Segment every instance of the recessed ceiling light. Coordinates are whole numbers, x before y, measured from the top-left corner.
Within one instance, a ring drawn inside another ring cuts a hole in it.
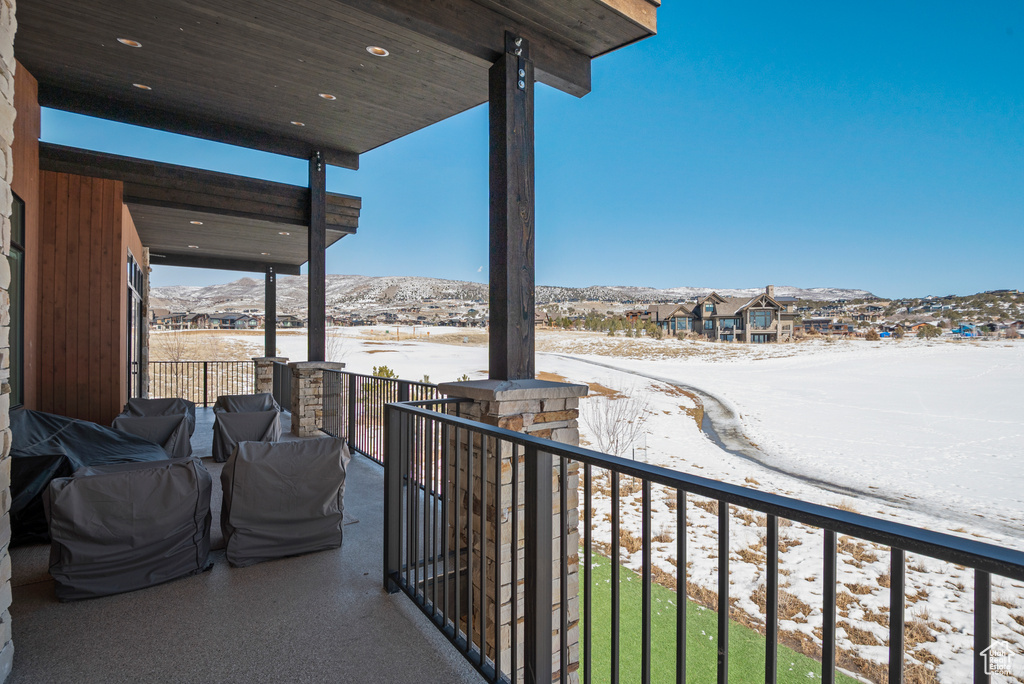
[[[191,223],[189,224],[196,225],[203,225],[203,222],[201,221],[193,220],[189,222]]]
[[[194,249],[199,249],[199,246],[197,245],[188,245],[189,248]]]
[[[306,125],[302,122],[296,121],[294,121],[289,122],[293,125],[301,127],[303,127]]]
[[[269,256],[271,254],[268,252],[261,252],[261,255],[265,256]]]
[[[390,55],[389,51],[381,47],[375,46],[367,46],[366,49],[372,55],[380,57],[385,57]]]
[[[117,38],[118,42],[124,45],[135,48],[141,48],[142,44],[139,42],[131,39],[123,38]]]
[[[279,235],[285,236],[289,236],[290,234],[290,232],[285,231],[281,231],[280,230]]]
[[[137,88],[148,91],[153,89],[149,86],[144,84],[138,83],[133,83],[132,85]]]
[[[320,92],[319,97],[329,101],[334,101],[338,98],[337,97],[331,94],[325,93],[321,93]]]

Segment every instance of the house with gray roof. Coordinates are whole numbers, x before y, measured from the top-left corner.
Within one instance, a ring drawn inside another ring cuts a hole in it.
[[[724,297],[714,292],[698,300],[693,309],[692,328],[694,332],[711,340],[762,343],[788,341],[793,338],[795,313],[791,302],[782,303],[775,299],[773,286],[767,286],[765,292],[752,297]]]

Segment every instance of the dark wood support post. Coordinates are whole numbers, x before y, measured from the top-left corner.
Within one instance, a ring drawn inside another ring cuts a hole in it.
[[[309,194],[310,203],[308,241],[308,361],[326,361],[326,265],[325,261],[326,239],[326,167],[321,154],[318,152],[309,159]]]
[[[535,374],[534,306],[535,298],[534,231],[535,227],[534,157],[534,69],[527,40],[506,32],[506,52],[489,71],[490,165],[490,268],[489,378],[500,380],[533,379]]]
[[[269,358],[273,358],[277,356],[276,349],[276,320],[277,316],[276,297],[276,272],[274,266],[268,265],[266,270],[265,279],[265,356]]]

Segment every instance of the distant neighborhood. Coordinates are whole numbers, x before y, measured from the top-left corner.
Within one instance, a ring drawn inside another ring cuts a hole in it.
[[[599,331],[614,335],[672,336],[723,342],[756,343],[785,342],[808,337],[864,337],[870,339],[905,336],[974,338],[979,337],[1015,338],[1024,334],[1024,294],[1017,290],[997,290],[966,296],[953,295],[887,300],[868,295],[857,299],[810,300],[779,294],[771,284],[759,293],[734,296],[712,292],[691,296],[676,302],[606,301],[582,301],[577,298],[543,303],[535,309],[535,323],[538,327]],[[489,316],[485,300],[439,297],[424,293],[418,302],[398,301],[385,297],[380,301],[351,302],[329,308],[326,323],[331,326],[368,326],[377,325],[416,326],[487,327]],[[264,310],[252,307],[219,312],[179,311],[158,307],[150,309],[150,327],[154,330],[257,330],[266,325]],[[279,313],[276,321],[278,329],[306,328],[305,312]]]

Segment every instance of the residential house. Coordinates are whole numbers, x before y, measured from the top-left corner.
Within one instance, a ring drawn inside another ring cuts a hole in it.
[[[259,322],[257,318],[244,313],[228,312],[226,313],[218,313],[210,315],[209,320],[210,327],[216,329],[253,329],[257,328]]]
[[[795,314],[792,303],[782,304],[774,297],[774,286],[767,286],[765,292],[752,297],[724,297],[714,292],[696,301],[692,313],[693,331],[711,340],[761,343],[787,341],[793,339]]]
[[[285,314],[277,315],[277,328],[303,328],[303,320],[293,315]]]
[[[854,329],[852,325],[842,322],[837,319],[829,317],[810,317],[802,320],[801,324],[804,334],[837,335],[841,335],[846,336],[854,334]]]
[[[210,315],[203,313],[191,313],[186,315],[185,315],[182,321],[182,328],[193,329],[205,329],[210,327]]]

